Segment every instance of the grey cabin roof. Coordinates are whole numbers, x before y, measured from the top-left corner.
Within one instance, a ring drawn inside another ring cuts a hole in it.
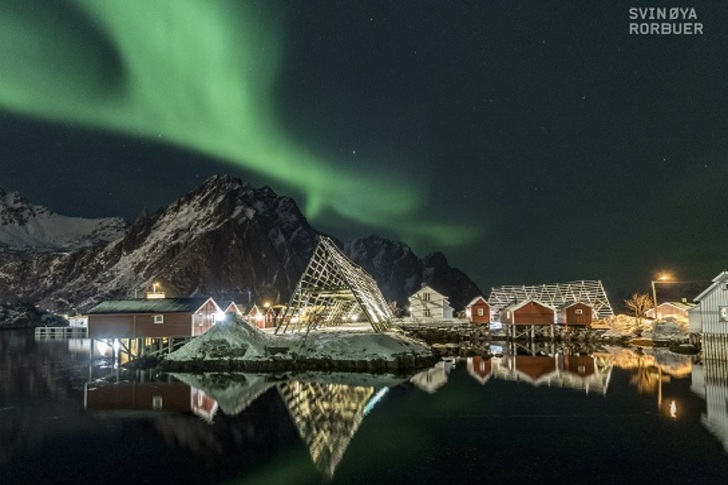
[[[162,299],[142,299],[112,300],[104,301],[90,310],[88,314],[141,313],[194,313],[200,309],[210,298],[166,298]]]

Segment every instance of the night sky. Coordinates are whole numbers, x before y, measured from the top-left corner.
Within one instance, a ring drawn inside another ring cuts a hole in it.
[[[494,285],[550,283],[575,279],[601,279],[610,293],[648,289],[651,276],[668,269],[680,280],[709,280],[728,265],[728,3],[716,1],[663,2],[615,1],[322,1],[66,0],[0,0],[0,186],[66,215],[134,217],[145,207],[156,211],[215,173],[229,173],[295,198],[313,225],[344,239],[375,233],[408,242],[420,255],[440,249],[485,290]],[[629,35],[630,7],[665,6],[694,7],[703,35]]]

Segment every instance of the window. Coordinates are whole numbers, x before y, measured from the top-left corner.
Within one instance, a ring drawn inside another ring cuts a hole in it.
[[[722,322],[728,322],[728,306],[720,306],[719,309],[719,321]]]
[[[423,300],[426,301],[430,301],[430,294],[429,292],[425,292],[423,295]]]
[[[477,313],[478,316],[483,316],[484,314],[484,312],[482,308],[478,308]]]
[[[163,324],[164,322],[164,315],[154,315],[153,318],[153,323],[156,324]]]
[[[583,309],[575,309],[575,314],[578,315],[582,315],[583,313]]]
[[[163,397],[161,396],[153,396],[152,401],[152,408],[155,409],[162,409],[163,407]]]
[[[431,316],[431,312],[430,309],[424,309],[423,314],[424,317],[429,317]]]

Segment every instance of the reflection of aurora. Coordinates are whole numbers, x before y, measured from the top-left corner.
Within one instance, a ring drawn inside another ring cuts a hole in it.
[[[274,90],[282,54],[281,43],[282,29],[272,22],[271,7],[250,2],[146,0],[115,2],[80,0],[35,6],[29,0],[5,0],[0,26],[0,108],[25,115],[158,140],[203,152],[276,180],[306,194],[306,215],[314,220],[325,212],[372,226],[395,228],[411,239],[429,238],[438,244],[460,244],[473,236],[470,229],[423,221],[412,222],[410,217],[424,206],[426,194],[405,182],[412,179],[412,173],[406,177],[388,162],[386,178],[373,168],[373,164],[361,161],[356,168],[324,159],[292,141],[275,117]]]

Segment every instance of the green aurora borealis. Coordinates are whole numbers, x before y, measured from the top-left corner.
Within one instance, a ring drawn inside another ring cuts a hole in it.
[[[626,293],[648,286],[654,271],[670,270],[681,280],[708,280],[727,265],[725,247],[728,225],[721,223],[727,205],[728,103],[728,4],[710,0],[692,0],[704,35],[634,36],[629,33],[631,2],[587,2],[572,0],[525,2],[382,0],[0,0],[0,186],[65,215],[135,217],[143,210],[161,208],[215,174],[226,173],[294,198],[314,227],[348,241],[373,234],[406,242],[420,256],[439,250],[482,286],[597,279]]]
[[[5,2],[0,20],[0,57],[3,61],[0,82],[0,108],[13,112],[55,122],[71,122],[94,129],[152,139],[205,153],[261,174],[278,186],[283,185],[304,194],[305,215],[314,221],[327,212],[345,220],[371,227],[392,230],[411,241],[427,241],[441,246],[467,243],[477,236],[473,230],[441,222],[421,220],[426,201],[425,186],[412,175],[405,176],[391,163],[392,171],[384,177],[363,160],[354,165],[321,158],[311,148],[289,137],[276,118],[272,95],[280,62],[283,32],[271,10],[262,11],[245,2],[150,1],[140,0],[113,1],[77,0],[49,9],[28,9],[22,0]]]

